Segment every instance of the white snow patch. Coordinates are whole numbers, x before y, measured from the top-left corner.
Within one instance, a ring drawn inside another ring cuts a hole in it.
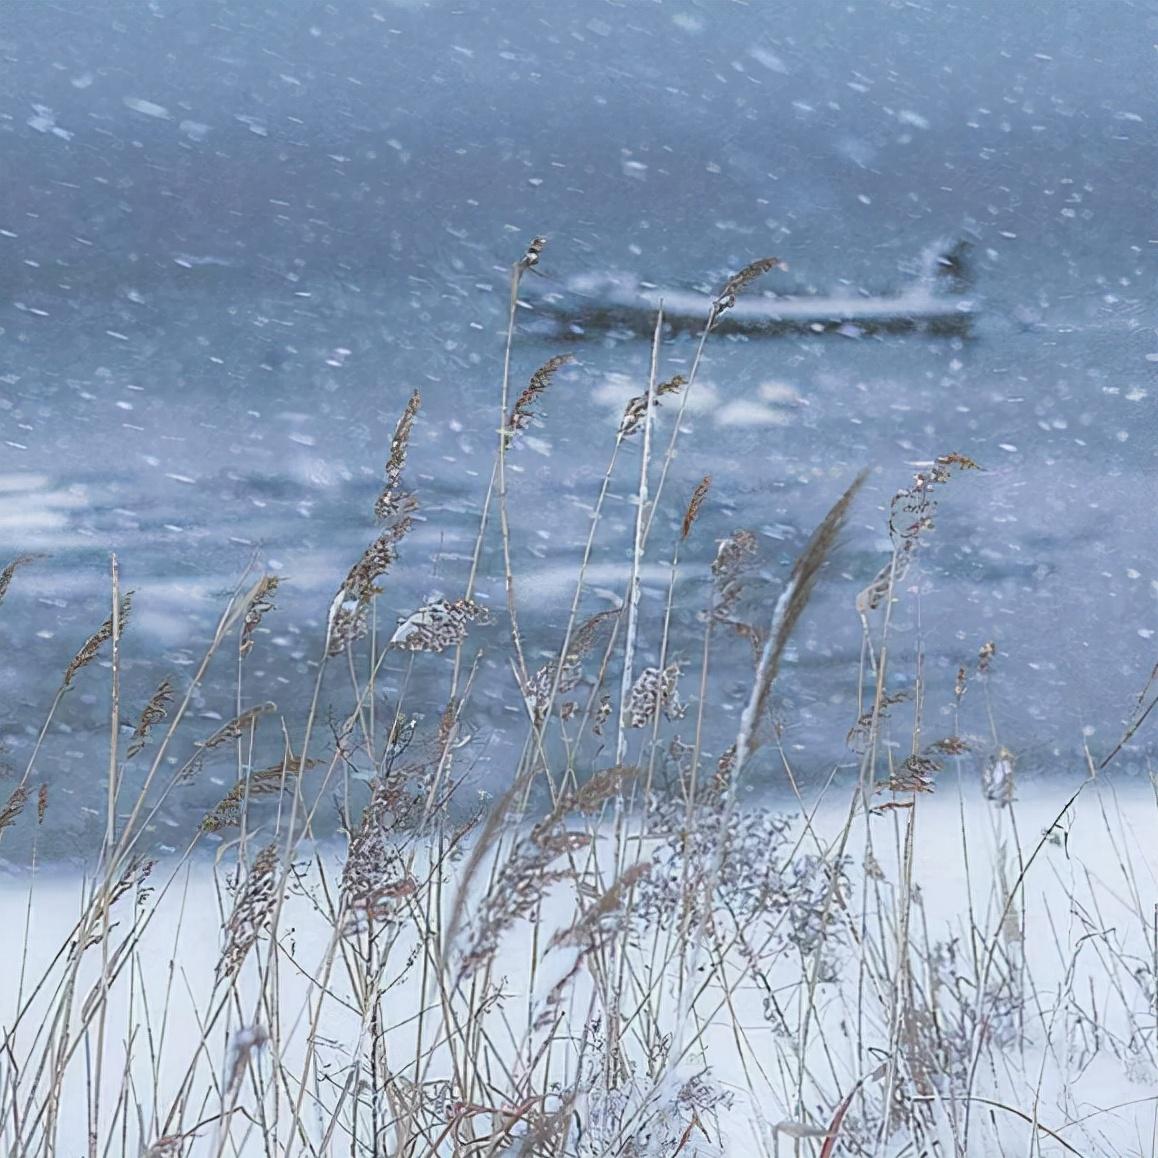
[[[170,119],[170,114],[167,108],[159,104],[142,98],[126,97],[124,103],[126,107],[145,116],[157,119]]]
[[[204,140],[210,130],[210,126],[204,123],[191,120],[182,120],[178,127],[180,132],[191,140],[198,142]]]
[[[270,134],[265,122],[259,118],[253,116],[241,114],[237,114],[234,119],[247,126],[250,132],[261,137],[266,137]]]
[[[925,117],[913,110],[903,109],[897,112],[896,117],[901,123],[925,130],[930,129],[930,122]]]
[[[703,32],[705,27],[705,21],[700,17],[688,12],[679,12],[672,15],[672,21],[675,26],[685,32],[695,34]]]
[[[761,46],[756,45],[749,48],[749,55],[760,64],[772,72],[783,74],[788,74],[789,70],[782,58],[770,50]]]
[[[716,425],[722,427],[743,427],[785,425],[788,420],[783,412],[753,399],[738,399],[727,403],[720,407],[715,416]]]
[[[180,253],[174,256],[174,263],[184,268],[210,267],[211,266],[230,267],[234,264],[230,259],[209,255],[196,255]]]
[[[26,121],[27,125],[40,133],[50,134],[67,141],[72,139],[73,133],[60,127],[56,123],[54,111],[47,106],[37,104],[33,106],[35,114]]]

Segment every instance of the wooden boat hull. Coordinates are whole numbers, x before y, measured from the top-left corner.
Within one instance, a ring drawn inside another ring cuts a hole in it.
[[[922,274],[895,294],[875,297],[854,294],[782,296],[752,292],[741,295],[717,321],[718,332],[759,336],[834,333],[849,337],[880,333],[922,332],[945,337],[969,337],[975,316],[973,301],[962,292],[968,287],[959,246],[947,256],[934,244],[921,257]],[[669,329],[699,331],[710,313],[713,299],[708,294],[689,290],[664,290],[626,274],[603,273],[575,277],[560,288],[543,289],[530,282],[524,284],[529,298],[519,304],[544,319],[540,331],[577,339],[600,333],[650,334],[661,301]]]
[[[808,303],[809,309],[770,308],[761,312],[728,311],[719,318],[714,331],[725,334],[771,337],[798,334],[836,334],[849,338],[880,333],[904,333],[921,332],[944,337],[970,337],[975,317],[970,303],[947,301],[915,309],[898,299],[894,304],[886,300],[872,304],[884,307],[867,311],[850,304]],[[533,312],[550,324],[533,328],[550,330],[552,336],[581,340],[587,336],[619,332],[648,335],[653,327],[659,301],[652,303],[610,303],[582,301],[567,305],[543,300],[526,303]],[[674,332],[700,331],[704,324],[711,301],[705,297],[703,309],[694,313],[671,308],[665,299],[664,314],[667,327]]]

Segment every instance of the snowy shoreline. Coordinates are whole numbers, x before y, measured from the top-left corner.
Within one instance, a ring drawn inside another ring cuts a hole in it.
[[[576,941],[551,942],[574,918],[568,883],[555,883],[536,908],[538,923],[516,918],[502,936],[490,974],[502,981],[490,998],[515,1070],[543,1046],[544,1014],[563,1019],[548,1036],[554,1066],[544,1103],[563,1104],[567,1089],[587,1124],[587,1139],[560,1153],[596,1154],[598,1130],[632,1118],[646,1154],[668,1153],[694,1117],[700,1126],[681,1154],[772,1153],[798,1136],[805,1153],[817,1153],[839,1104],[854,1090],[871,1095],[889,1077],[858,1070],[858,1056],[901,1057],[909,1075],[923,1067],[928,1125],[950,1147],[966,1110],[952,1070],[973,1063],[970,1153],[1060,1151],[1059,1137],[1081,1154],[1126,1154],[1154,1129],[1155,1030],[1150,922],[1158,900],[1158,855],[1151,840],[1155,803],[1152,790],[1089,782],[1048,840],[1041,834],[1058,816],[1070,790],[1036,785],[1006,809],[950,785],[906,808],[847,822],[849,800],[833,796],[783,830],[781,877],[803,890],[786,907],[774,902],[743,925],[751,940],[708,938],[697,956],[672,956],[651,980],[647,998],[665,1033],[689,1047],[649,1073],[644,1040],[627,1043],[634,1077],[613,1094],[597,1081],[592,1027],[599,1022],[599,993]],[[104,1030],[106,1105],[116,1105],[124,1073],[131,1069],[144,1124],[172,1100],[188,1063],[198,1075],[182,1128],[220,1112],[226,1073],[236,1058],[239,1035],[261,1024],[272,1040],[252,1058],[256,1083],[271,1100],[279,1067],[292,1072],[313,1048],[333,1076],[370,1048],[367,1023],[357,1015],[357,989],[342,981],[340,959],[362,936],[350,927],[337,936],[318,908],[320,882],[341,876],[335,850],[327,850],[302,875],[279,919],[277,1001],[259,995],[258,977],[269,963],[269,947],[259,935],[224,1016],[203,1047],[199,1038],[223,992],[214,987],[231,900],[208,865],[161,862],[140,882],[138,911],[157,905],[144,936],[133,948],[131,998],[122,988],[110,1005]],[[16,995],[44,971],[73,928],[81,885],[80,880],[46,871],[32,881],[0,884],[0,918],[10,930],[28,928],[27,955],[5,955],[0,990],[9,995],[1,1022],[11,1026]],[[431,972],[403,967],[416,942],[405,935],[394,944],[380,1025],[391,1060],[415,1056],[416,1010],[440,1001]],[[819,904],[825,879],[791,866],[832,862],[841,848],[847,857],[838,916],[816,929],[826,946],[809,946],[807,904]],[[82,1066],[65,1085],[57,1153],[80,1152],[86,1134]],[[653,969],[663,934],[615,919],[615,936],[631,969]],[[237,1154],[266,1153],[248,1079],[232,1116]],[[461,1059],[443,1046],[420,1066],[424,1085],[452,1078]],[[798,933],[761,950],[751,938],[773,910]],[[681,972],[710,967],[710,976],[690,1011],[678,999]],[[496,1110],[438,1111],[464,1131],[504,1116]],[[899,965],[914,1006],[901,1017],[886,984]],[[193,1155],[214,1153],[216,1122],[188,1140]],[[854,1139],[867,1130],[855,1098],[840,1133]],[[142,1030],[147,1023],[166,1064],[154,1073]],[[463,948],[475,932],[478,897],[456,940]],[[443,920],[447,920],[456,884],[453,868],[445,885]],[[42,1026],[27,1017],[15,1037],[22,1044]],[[431,850],[417,849],[412,871],[417,879]],[[510,1129],[510,1153],[530,1127]],[[985,974],[991,993],[982,997],[973,982]],[[897,952],[902,928],[908,928],[909,952]],[[131,896],[117,920],[133,923]],[[886,1136],[877,1153],[901,1153]],[[316,1123],[328,1096],[317,1089]],[[910,819],[912,864],[904,869]],[[605,827],[598,842],[609,849],[613,833]],[[1023,868],[1025,885],[1007,902]],[[80,975],[100,973],[89,960]],[[503,1052],[497,1036],[485,1050]]]

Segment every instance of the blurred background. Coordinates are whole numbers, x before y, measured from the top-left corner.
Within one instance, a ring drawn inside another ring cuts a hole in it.
[[[929,713],[946,713],[957,667],[995,639],[995,737],[982,712],[965,725],[1044,773],[1081,766],[1083,743],[1109,748],[1158,655],[1157,381],[1158,3],[848,2],[701,0],[440,0],[244,3],[211,0],[10,4],[0,26],[0,551],[46,554],[15,581],[0,620],[6,761],[19,769],[69,658],[107,613],[108,553],[116,551],[138,602],[126,649],[126,698],[143,702],[163,674],[188,672],[229,590],[252,561],[289,577],[245,676],[247,698],[292,710],[319,650],[329,599],[374,532],[371,509],[395,420],[412,388],[424,394],[407,476],[424,515],[380,601],[380,615],[401,617],[434,593],[460,594],[494,450],[508,270],[536,233],[549,237],[535,290],[618,272],[671,289],[716,286],[745,262],[773,253],[790,262],[762,288],[800,294],[880,297],[910,285],[926,246],[968,242],[970,332],[951,336],[857,332],[712,339],[669,481],[644,604],[646,623],[658,623],[674,532],[694,483],[711,472],[715,487],[681,563],[676,615],[694,661],[709,564],[720,538],[741,526],[759,534],[762,564],[749,589],[755,610],[773,598],[811,528],[860,467],[874,471],[790,658],[778,705],[786,747],[803,778],[853,764],[843,738],[855,718],[860,629],[852,601],[886,559],[886,503],[921,464],[949,450],[969,454],[987,469],[948,486],[912,600],[898,614],[897,685],[911,677],[918,638],[928,653]],[[542,336],[530,299],[514,361],[517,382],[562,348],[574,354],[512,460],[517,573],[534,653],[558,645],[582,541],[624,402],[646,384],[648,336],[616,325],[561,345]],[[91,672],[47,739],[42,774],[79,798],[71,839],[88,831],[108,691]],[[481,784],[501,784],[522,717],[497,624],[473,707]],[[585,612],[622,598],[639,449],[633,442],[619,467]],[[751,668],[748,647],[737,639],[718,664],[719,704],[738,714]],[[436,657],[423,657],[409,681],[411,709],[438,717],[447,673]],[[232,670],[198,700],[207,733],[236,709]],[[677,335],[665,346],[665,373],[686,371],[694,339]],[[1122,768],[1148,767],[1144,737]]]

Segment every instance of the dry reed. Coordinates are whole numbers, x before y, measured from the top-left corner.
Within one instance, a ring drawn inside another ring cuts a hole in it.
[[[938,457],[889,503],[890,558],[847,604],[862,626],[861,694],[847,738],[859,773],[836,831],[824,831],[773,719],[785,655],[827,570],[831,576],[863,473],[836,498],[768,608],[753,598],[762,539],[742,529],[723,539],[711,563],[681,562],[680,549],[705,510],[710,475],[673,516],[663,611],[647,615],[640,584],[683,414],[709,332],[745,289],[782,263],[769,257],[740,269],[713,299],[689,374],[659,382],[663,332],[655,327],[648,390],[631,400],[614,436],[562,641],[527,665],[518,624],[503,461],[568,355],[550,359],[508,407],[515,313],[511,305],[496,473],[511,650],[479,631],[494,615],[475,589],[490,493],[465,594],[432,598],[382,633],[368,622],[381,577],[398,562],[418,504],[402,480],[422,400],[413,392],[398,420],[373,514],[382,529],[348,572],[329,609],[306,720],[279,719],[273,703],[252,703],[250,654],[259,653],[280,580],[270,574],[235,592],[192,676],[164,678],[143,708],[121,759],[116,732],[128,594],[73,658],[39,736],[47,735],[64,692],[112,641],[108,827],[74,921],[56,948],[33,945],[30,906],[24,955],[0,1027],[0,1142],[13,1156],[258,1154],[305,1158],[469,1155],[702,1155],[735,1152],[808,1156],[1012,1152],[1095,1152],[1096,1130],[1074,1101],[1043,1102],[1046,1063],[1065,1076],[1110,1063],[1136,1076],[1158,1074],[1158,898],[1140,866],[1143,849],[1124,845],[1112,886],[1064,862],[1071,929],[1056,928],[1061,980],[1047,992],[1031,975],[1030,872],[1056,842],[1074,859],[1079,787],[1033,844],[1021,840],[1018,759],[1000,738],[991,699],[1004,674],[992,640],[960,667],[934,732],[923,651],[905,688],[889,666],[894,606],[909,596],[899,579],[922,560],[945,483],[977,465],[959,453]],[[943,929],[927,907],[916,859],[922,831],[946,782],[975,784],[995,851],[985,864],[960,821],[963,910]],[[499,800],[471,801],[475,679],[486,670],[508,719],[523,731]],[[143,848],[210,763],[233,755],[236,775],[187,834],[180,855],[154,865]],[[624,438],[642,433],[633,542],[603,544],[601,516]],[[228,639],[236,639],[237,692],[221,726],[201,740],[191,710]],[[219,938],[204,978],[181,929],[199,873],[219,884]],[[620,605],[583,617],[588,561],[601,551],[628,564]],[[712,681],[737,633],[754,649],[738,721],[716,698]],[[23,776],[0,807],[0,836],[29,825],[39,739]],[[1132,708],[1119,744],[1088,768],[1098,772],[1134,743],[1156,703],[1153,672]],[[742,796],[757,774],[785,780],[798,805],[785,815]],[[417,664],[450,678],[437,707],[403,702]],[[679,618],[678,567],[693,567],[707,590],[701,615]],[[668,450],[654,449],[660,397],[680,392]],[[1125,840],[1131,826],[1107,793],[1099,798],[1106,833]],[[118,770],[149,746],[152,759],[130,799]],[[536,236],[512,270],[512,291],[539,263],[545,240]],[[25,562],[22,555],[0,572],[0,600]],[[327,818],[344,832],[343,848],[318,838]],[[976,707],[990,730],[978,739],[968,721]],[[48,789],[37,791],[36,826],[45,821]],[[258,759],[277,722],[280,748]]]

